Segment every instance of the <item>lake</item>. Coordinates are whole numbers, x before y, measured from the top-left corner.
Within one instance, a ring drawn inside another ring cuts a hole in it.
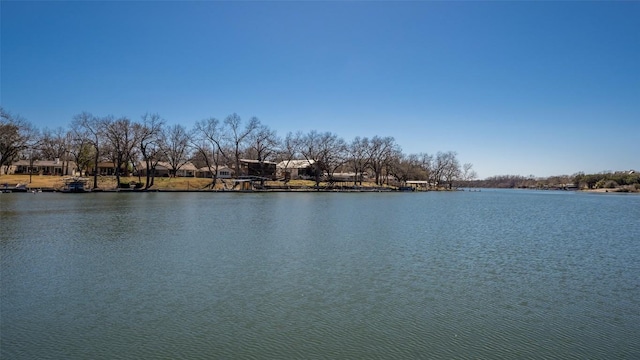
[[[1,252],[0,359],[136,359],[145,358],[232,359],[421,359],[640,359],[640,195],[594,194],[558,191],[484,190],[477,192],[377,193],[178,193],[0,194],[0,246]]]

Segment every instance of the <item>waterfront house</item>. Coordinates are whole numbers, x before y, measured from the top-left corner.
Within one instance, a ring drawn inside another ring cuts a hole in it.
[[[217,178],[222,179],[227,179],[232,178],[233,172],[235,171],[227,166],[218,166],[217,173]],[[203,178],[213,178],[213,174],[212,171],[216,171],[214,166],[211,170],[206,166],[198,169],[196,173],[196,177]]]
[[[33,160],[32,162],[29,160],[20,160],[13,163],[9,168],[7,174],[30,174],[45,175],[68,176],[77,176],[77,167],[74,161],[61,161],[59,158],[54,160]]]
[[[183,165],[177,170],[175,176],[178,177],[195,177],[197,172],[198,172],[198,168],[192,163],[188,162]]]
[[[169,177],[169,171],[168,164],[165,162],[158,162],[156,166],[155,167],[155,177]],[[137,167],[137,171],[140,176],[146,176],[147,174],[147,169],[146,162],[142,161],[138,163]]]
[[[277,171],[277,176],[288,180],[292,179],[309,178],[314,178],[314,160],[297,159],[295,160],[288,160],[282,161],[276,165]]]
[[[187,162],[180,167],[175,173],[175,177],[195,177],[199,170],[191,162]],[[167,177],[171,176],[173,171],[171,165],[167,162],[159,161],[155,167],[155,177]],[[139,162],[137,169],[140,176],[146,176],[147,172],[146,162]]]

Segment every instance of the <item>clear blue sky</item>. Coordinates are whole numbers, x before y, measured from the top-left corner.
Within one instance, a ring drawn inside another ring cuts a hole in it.
[[[244,120],[254,115],[283,135],[290,131],[333,131],[349,141],[356,136],[393,136],[406,153],[456,151],[461,163],[472,162],[480,178],[504,174],[543,176],[640,168],[640,2],[423,2],[419,1],[283,2],[60,1],[42,2],[2,0],[1,5],[1,105],[12,113],[21,115],[40,128],[68,127],[73,115],[86,110],[96,115],[127,116],[135,120],[147,112],[158,113],[170,123],[181,123],[188,127],[198,120],[213,116],[221,119],[236,111]]]

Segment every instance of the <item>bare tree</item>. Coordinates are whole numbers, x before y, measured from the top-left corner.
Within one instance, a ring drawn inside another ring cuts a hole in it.
[[[60,159],[65,157],[68,151],[67,137],[64,129],[60,127],[53,130],[45,128],[42,133],[41,145],[40,147],[43,157],[49,159]]]
[[[322,175],[325,173],[331,182],[333,175],[337,168],[345,163],[347,156],[347,147],[346,142],[335,134],[330,132],[320,133],[314,130],[305,135],[302,135],[298,141],[300,145],[300,152],[314,169],[316,187],[319,187]]]
[[[362,185],[362,177],[366,169],[369,165],[369,140],[367,137],[361,138],[356,136],[350,144],[348,148],[349,156],[349,162],[355,174],[354,184],[355,186],[360,179],[360,185]]]
[[[421,171],[421,179],[429,181],[429,186],[437,181],[433,177],[433,156],[429,154],[425,153],[418,154],[419,164]]]
[[[419,177],[420,169],[420,160],[419,155],[415,154],[411,154],[407,155],[397,152],[393,157],[390,168],[390,174],[396,178],[402,185],[406,185],[406,182],[410,179],[416,179]]]
[[[453,186],[453,181],[459,177],[460,173],[460,167],[459,162],[457,159],[457,154],[451,150],[446,152],[437,152],[434,162],[434,168],[433,170],[438,184],[444,184],[449,187],[450,190]]]
[[[222,145],[224,138],[223,130],[218,119],[213,118],[208,119],[196,122],[191,135],[191,145],[199,155],[198,157],[204,162],[208,169],[212,174],[212,180],[211,187],[215,187],[217,183],[218,170],[224,160],[228,158],[225,150]]]
[[[431,164],[432,176],[433,182],[436,187],[444,182],[444,173],[446,165],[446,161],[443,152],[438,152],[433,158]]]
[[[334,182],[334,174],[338,168],[342,166],[347,161],[348,151],[346,142],[336,134],[329,132],[323,132],[319,137],[318,150],[319,148],[319,160],[330,182]]]
[[[102,119],[102,125],[106,142],[110,150],[111,159],[114,164],[117,186],[120,186],[120,180],[121,174],[126,176],[129,175],[129,166],[134,158],[134,150],[138,142],[137,137],[141,135],[136,132],[134,127],[130,119],[123,117],[114,120],[111,116]]]
[[[315,184],[318,188],[324,168],[321,162],[321,156],[319,143],[321,135],[315,130],[313,130],[306,134],[298,133],[298,137],[295,141],[299,144],[299,149],[301,154],[314,169]]]
[[[57,160],[62,162],[62,171],[60,175],[64,175],[68,173],[69,152],[71,145],[71,135],[61,127],[52,130],[44,128],[40,144],[40,151],[43,158]],[[65,162],[67,165],[65,168]]]
[[[0,168],[5,167],[5,173],[8,173],[9,168],[14,161],[18,160],[20,154],[35,147],[39,139],[37,129],[32,126],[27,120],[18,115],[14,116],[0,107]]]
[[[382,174],[392,157],[397,146],[393,137],[383,137],[375,136],[370,140],[369,153],[369,165],[375,176],[375,181],[378,186],[383,184]]]
[[[294,160],[299,153],[300,144],[300,140],[302,137],[301,132],[295,135],[290,131],[285,137],[281,143],[277,156],[278,160],[284,162],[284,169],[285,175],[286,173],[291,161]],[[284,178],[285,183],[289,181],[289,179],[286,175]]]
[[[470,163],[465,163],[462,168],[462,180],[467,181],[471,181],[477,178],[477,173],[473,170],[472,169],[473,165]],[[531,174],[530,178],[535,178]]]
[[[74,139],[82,139],[81,142],[85,142],[89,144],[93,147],[94,164],[93,181],[93,189],[98,187],[97,177],[98,175],[98,167],[101,154],[101,148],[103,135],[103,131],[100,120],[98,118],[87,112],[83,112],[73,117],[72,126],[74,130]]]
[[[189,136],[184,126],[176,124],[165,129],[164,128],[161,145],[163,154],[171,169],[171,173],[175,178],[177,171],[189,161]]]
[[[138,150],[145,164],[146,170],[145,174],[146,178],[145,185],[145,190],[150,188],[153,185],[155,177],[155,170],[160,158],[161,151],[160,144],[165,122],[158,114],[151,114],[147,113],[142,116],[142,123],[135,125],[136,129],[138,142],[137,143]]]
[[[240,175],[240,159],[243,147],[250,134],[258,128],[260,124],[258,118],[252,117],[243,129],[242,125],[242,121],[239,115],[234,113],[225,118],[224,123],[228,132],[227,137],[233,150],[235,170],[236,176]]]
[[[260,124],[250,135],[248,139],[249,151],[256,158],[260,165],[260,176],[264,179],[261,179],[261,184],[264,184],[265,167],[264,162],[272,159],[276,153],[280,142],[275,131],[269,128],[268,126]]]
[[[94,160],[94,154],[95,150],[89,141],[85,138],[75,136],[74,132],[70,132],[71,135],[69,151],[70,156],[76,164],[76,169],[80,175],[86,174]]]

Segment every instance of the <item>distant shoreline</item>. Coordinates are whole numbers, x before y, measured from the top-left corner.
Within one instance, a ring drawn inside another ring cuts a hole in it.
[[[254,189],[250,190],[230,189],[150,189],[146,190],[142,189],[106,189],[88,190],[80,193],[88,194],[91,193],[388,193],[411,192],[455,192],[459,191],[474,192],[479,192],[484,189],[489,190],[494,188],[479,188],[467,190],[459,189],[445,190],[447,189],[406,191],[395,188],[376,188],[368,187],[366,188],[343,189],[335,188],[321,188],[317,189],[309,188],[301,189],[297,188],[287,189]],[[621,194],[640,195],[640,192],[634,191],[626,191],[623,189],[583,189],[579,190],[541,190],[544,191],[573,191],[579,193],[604,194]],[[59,189],[51,188],[11,188],[5,189],[4,187],[0,189],[0,193],[67,193]],[[505,190],[523,190],[515,188],[505,188]]]
[[[139,180],[145,181],[136,177],[121,177],[121,183],[127,187],[117,189],[115,177],[99,176],[98,181],[98,187],[85,192],[103,192],[107,193],[120,192],[132,192],[136,193],[153,192],[182,192],[205,193],[211,192],[244,193],[278,193],[341,192],[355,193],[370,192],[410,192],[412,188],[387,185],[381,186],[365,181],[361,184],[354,185],[353,182],[321,183],[318,188],[313,180],[293,180],[286,183],[279,181],[268,181],[262,186],[257,186],[249,189],[233,188],[233,181],[229,179],[218,179],[215,187],[211,188],[212,178],[155,178],[153,187],[146,189],[133,186],[132,184],[140,185]],[[38,175],[1,175],[0,180],[0,192],[62,192],[64,185],[64,178],[60,176]],[[589,189],[536,189],[543,191],[576,191],[586,193],[611,194],[640,193],[635,188],[627,186],[625,187]],[[417,192],[434,191],[452,191],[466,189],[471,192],[494,188],[460,186],[458,189],[432,188],[427,189],[421,188],[416,189]],[[86,184],[92,187],[94,178],[89,178]]]
[[[597,189],[585,189],[579,190],[577,191],[588,193],[599,193],[606,194],[604,193],[615,194],[640,194],[640,192],[638,191],[629,190],[624,188],[618,188],[606,189],[601,188]]]
[[[80,192],[79,193],[171,193],[262,193],[317,193],[322,192],[361,193],[366,192],[370,193],[377,192],[404,192],[395,188],[378,188],[368,187],[348,189],[348,188],[322,188],[316,188],[266,189],[252,189],[248,190],[236,189],[146,189],[148,190],[140,189],[92,189]],[[17,193],[28,193],[45,192],[49,193],[54,192],[67,193],[61,189],[51,188],[16,188],[10,187],[5,189],[3,186],[2,192]],[[445,191],[443,190],[429,190],[432,191]]]

